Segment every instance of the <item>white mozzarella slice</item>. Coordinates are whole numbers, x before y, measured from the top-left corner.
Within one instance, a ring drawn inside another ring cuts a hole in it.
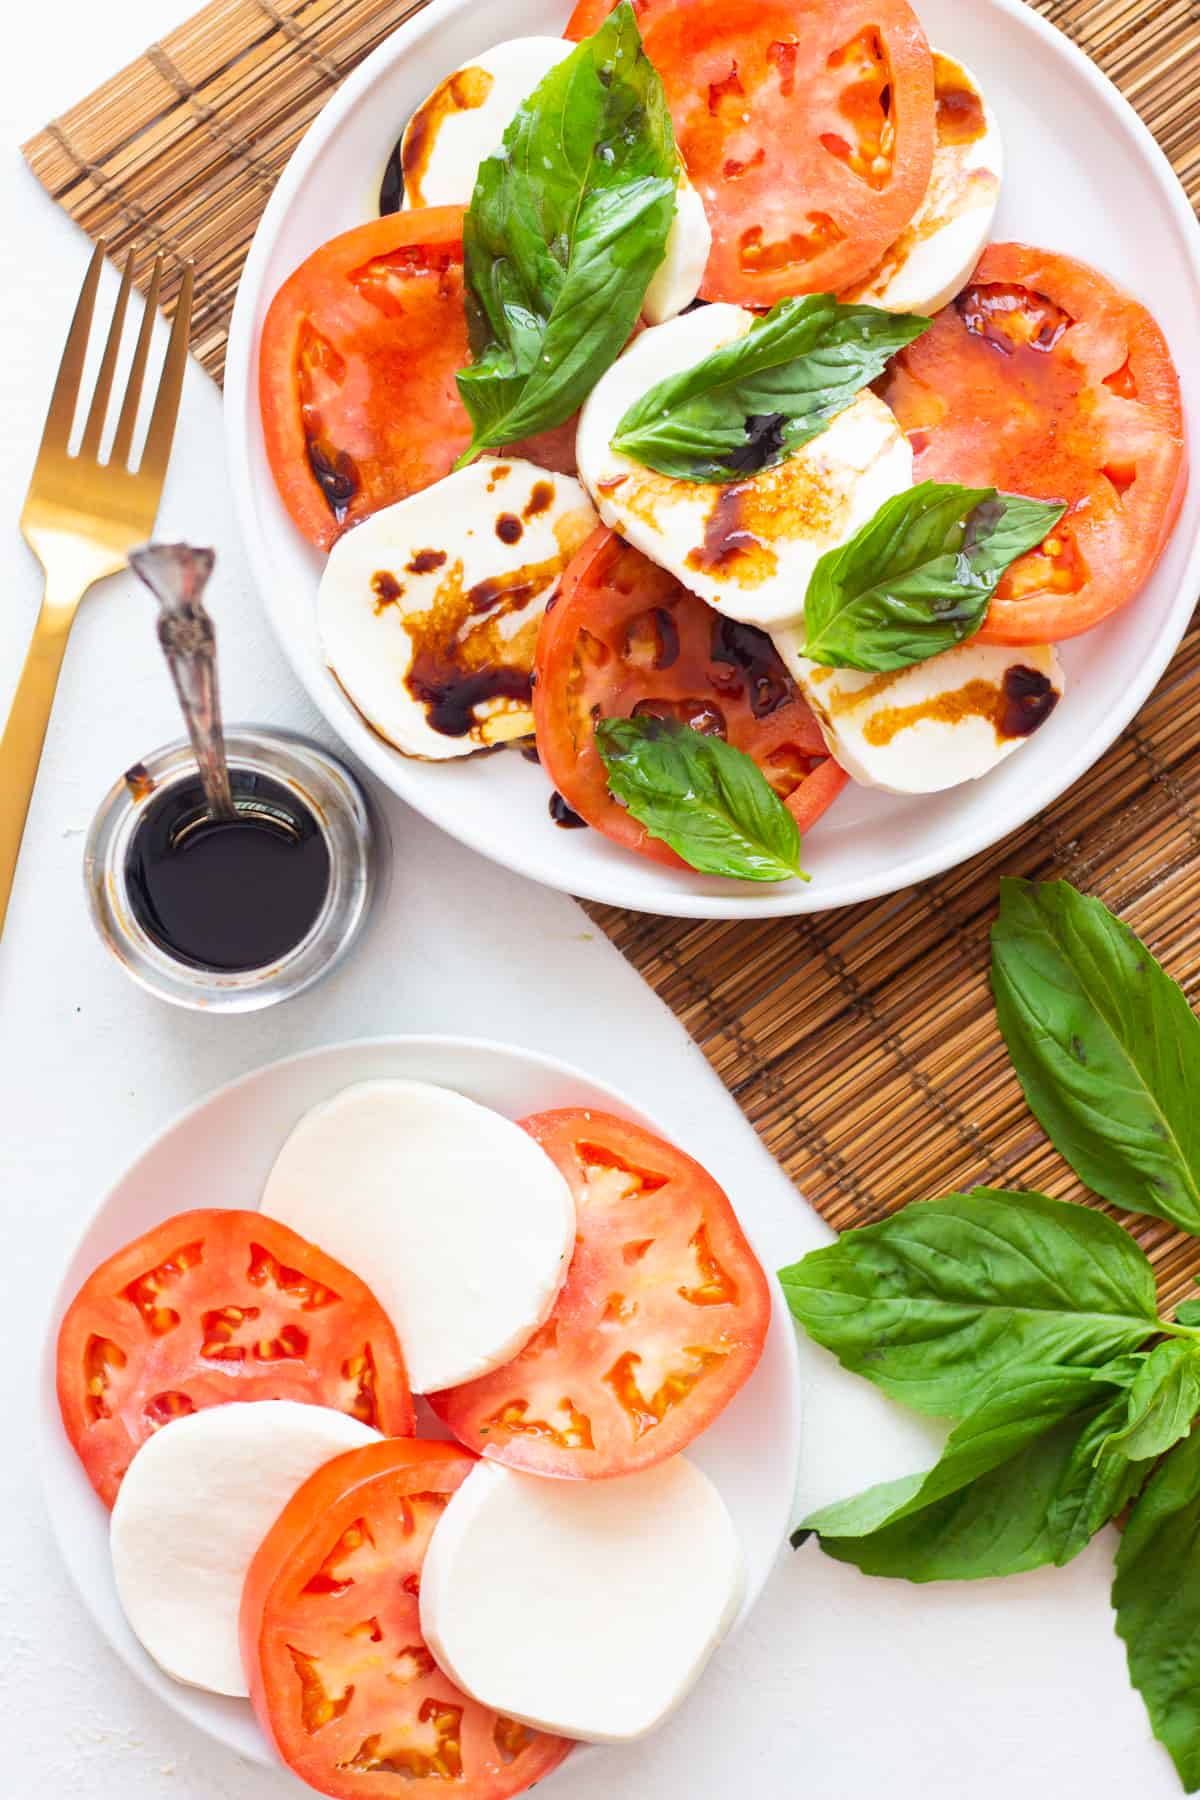
[[[410,1080],[379,1080],[353,1086],[302,1118],[281,1150],[263,1192],[262,1207],[366,1279],[397,1328],[414,1393],[433,1392],[467,1382],[511,1360],[545,1321],[561,1287],[575,1242],[576,1216],[572,1195],[560,1172],[533,1139],[510,1120],[450,1090]]]
[[[371,516],[336,542],[323,573],[318,594],[318,624],[327,663],[353,703],[381,736],[408,755],[434,760],[456,757],[527,735],[534,729],[528,685],[540,622],[564,568],[598,521],[580,483],[518,459],[485,459]]]
[[[699,1469],[679,1456],[637,1474],[598,1481],[549,1481],[482,1461],[455,1493],[434,1529],[422,1572],[420,1607],[422,1632],[443,1672],[478,1701],[530,1726],[588,1741],[619,1742],[648,1733],[686,1696],[729,1627],[741,1601],[745,1577],[735,1530],[719,1492]]]
[[[697,298],[711,251],[712,235],[703,202],[685,173],[679,185],[675,215],[668,238],[664,259],[648,287],[643,304],[643,318],[652,325],[659,325],[680,314]]]
[[[405,185],[404,208],[470,204],[481,161],[500,149],[505,132],[520,107],[548,73],[578,47],[559,38],[537,36],[505,41],[449,75],[416,111],[403,134],[401,156]]]
[[[1003,173],[1003,145],[997,121],[974,76],[954,59],[934,51],[937,132],[929,186],[916,214],[873,272],[839,297],[897,312],[934,313],[950,302],[967,283],[991,234]]]
[[[1064,674],[1053,646],[1011,647],[969,642],[910,667],[882,675],[829,667],[811,662],[798,652],[804,631],[789,629],[775,633],[776,647],[814,710],[833,758],[858,782],[902,794],[933,793],[985,775],[1021,747],[1050,714],[1064,690]]]
[[[815,438],[779,465],[725,484],[696,483],[662,475],[613,450],[611,441],[625,412],[658,381],[688,369],[750,330],[755,315],[730,304],[713,304],[641,334],[601,380],[583,408],[577,443],[579,469],[605,523],[721,612],[768,630],[801,615],[810,575],[822,554],[849,539],[891,497],[912,484],[912,451],[890,410],[870,390],[865,390]]]
[[[111,1518],[111,1546],[117,1591],[129,1625],[153,1659],[175,1680],[230,1696],[248,1696],[239,1647],[239,1613],[245,1576],[262,1539],[300,1485],[333,1456],[378,1440],[380,1433],[339,1411],[282,1399],[213,1406],[171,1421],[141,1446],[122,1480]]]

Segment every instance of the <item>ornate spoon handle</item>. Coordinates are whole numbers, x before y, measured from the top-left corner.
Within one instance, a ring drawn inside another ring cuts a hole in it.
[[[199,769],[210,818],[231,821],[238,817],[232,798],[223,737],[216,660],[215,627],[201,599],[215,563],[214,551],[181,545],[150,544],[130,553],[129,564],[157,597],[161,608],[157,632],[176,690]]]

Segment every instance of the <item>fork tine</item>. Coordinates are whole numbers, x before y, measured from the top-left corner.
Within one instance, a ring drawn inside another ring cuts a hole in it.
[[[39,457],[45,449],[66,450],[70,437],[81,381],[95,300],[106,247],[102,238],[97,243],[79,296],[56,379],[39,448]]]
[[[139,471],[161,484],[164,478],[173,440],[188,351],[195,265],[189,260],[185,265],[166,354]]]
[[[106,416],[113,376],[119,351],[133,274],[134,254],[131,249],[127,257],[121,284],[112,319],[80,448],[80,456],[97,459]]]
[[[160,252],[155,258],[149,287],[146,295],[142,324],[129,373],[125,396],[111,453],[111,467],[121,467],[127,464],[133,439],[144,377],[156,313],[163,265],[162,256]]]

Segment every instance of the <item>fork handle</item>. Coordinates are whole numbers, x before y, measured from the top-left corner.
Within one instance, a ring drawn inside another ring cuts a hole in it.
[[[0,745],[0,931],[2,935],[22,839],[75,607],[55,602],[45,594]]]

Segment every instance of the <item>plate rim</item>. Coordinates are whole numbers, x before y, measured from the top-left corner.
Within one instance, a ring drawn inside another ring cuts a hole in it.
[[[513,873],[582,900],[646,914],[695,919],[758,919],[816,914],[890,896],[949,871],[995,847],[1060,798],[1102,758],[1144,705],[1182,643],[1200,587],[1200,508],[1178,585],[1151,652],[1141,660],[1131,680],[1088,738],[1050,770],[1031,804],[1017,798],[994,828],[995,809],[977,808],[974,824],[960,829],[949,844],[840,882],[832,892],[798,882],[765,892],[713,894],[666,886],[652,901],[624,889],[619,864],[604,867],[597,880],[584,868],[577,879],[549,872],[540,853],[509,850],[427,801],[424,784],[407,780],[394,752],[366,728],[351,743],[330,715],[328,689],[277,617],[269,553],[256,519],[250,448],[258,422],[248,397],[257,391],[257,345],[254,326],[265,268],[279,231],[313,161],[362,94],[406,53],[413,42],[474,5],[476,0],[431,0],[421,11],[403,22],[351,72],[314,118],[285,167],[258,223],[239,281],[228,336],[223,404],[226,450],[232,467],[234,508],[239,535],[277,644],[327,726],[385,787],[458,842]],[[969,0],[1015,22],[1055,57],[1065,57],[1104,108],[1118,117],[1138,148],[1172,217],[1200,307],[1200,224],[1169,158],[1131,102],[1079,45],[1024,0]],[[1200,469],[1192,469],[1192,483],[1200,483]]]
[[[369,1035],[318,1045],[259,1064],[229,1079],[184,1107],[147,1140],[106,1187],[70,1239],[46,1313],[40,1354],[35,1457],[39,1484],[57,1557],[75,1598],[106,1645],[143,1690],[233,1754],[253,1755],[253,1749],[219,1730],[214,1712],[237,1707],[239,1723],[249,1723],[263,1751],[257,1765],[275,1769],[284,1767],[244,1701],[215,1695],[175,1681],[155,1665],[132,1636],[114,1638],[76,1578],[74,1562],[64,1542],[63,1496],[54,1471],[71,1452],[63,1433],[57,1398],[56,1351],[59,1322],[80,1281],[77,1271],[86,1241],[116,1193],[176,1132],[185,1129],[211,1106],[227,1101],[252,1084],[307,1064],[399,1048],[410,1054],[450,1053],[518,1060],[553,1076],[579,1082],[604,1094],[611,1105],[673,1142],[674,1134],[619,1087],[565,1058],[513,1042],[473,1034],[418,1032]],[[756,1229],[738,1220],[767,1276],[773,1299],[769,1336],[781,1345],[776,1357],[787,1384],[789,1430],[785,1444],[773,1450],[773,1460],[784,1454],[788,1505],[777,1522],[778,1543],[759,1580],[748,1579],[738,1612],[722,1644],[729,1645],[743,1628],[785,1552],[798,1483],[803,1435],[803,1378],[783,1288],[769,1258],[763,1257]],[[606,1748],[581,1743],[572,1758]],[[79,1481],[88,1484],[73,1461]]]

